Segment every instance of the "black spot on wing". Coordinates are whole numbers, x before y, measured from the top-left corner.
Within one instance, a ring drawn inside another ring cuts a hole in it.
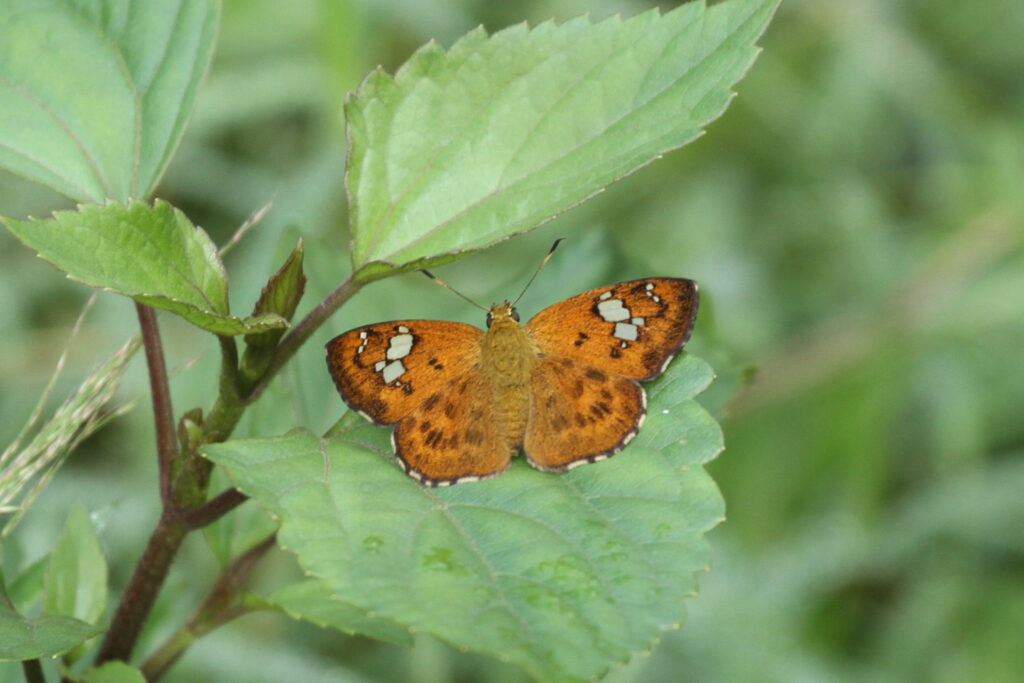
[[[577,379],[572,389],[573,397],[578,398],[582,396],[584,392],[585,385],[582,379]]]

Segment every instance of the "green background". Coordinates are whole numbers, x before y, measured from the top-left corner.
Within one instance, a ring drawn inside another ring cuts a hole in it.
[[[694,277],[704,296],[692,350],[714,366],[720,379],[700,400],[722,421],[728,449],[710,466],[728,504],[728,520],[710,534],[715,560],[683,627],[608,681],[913,680],[1019,680],[1024,674],[1024,378],[1024,182],[1023,6],[1010,0],[925,0],[837,2],[787,0],[760,44],[765,48],[726,114],[699,139],[541,229],[440,270],[446,281],[484,303],[514,295],[556,236],[569,238],[520,304],[524,315],[597,284],[650,275]],[[228,258],[233,310],[245,312],[300,233],[305,239],[310,288],[300,314],[344,277],[348,267],[340,108],[344,96],[377,63],[391,71],[431,37],[447,45],[480,23],[492,31],[516,22],[640,12],[651,2],[359,2],[300,0],[226,2],[215,60],[181,147],[157,192],[223,243],[253,210],[273,199],[274,210]],[[411,650],[338,634],[265,612],[244,618],[198,642],[165,680],[516,681],[522,673],[420,636]],[[140,408],[91,439],[74,455],[3,550],[5,567],[24,567],[49,550],[74,502],[93,512],[115,587],[122,586],[155,518],[155,469],[142,365],[134,363],[118,401],[139,400]],[[0,231],[0,444],[12,439],[44,386],[88,290],[65,279]],[[479,312],[418,275],[372,284],[315,336],[270,395],[292,410],[256,404],[236,435],[267,435],[298,425],[324,430],[342,410],[323,367],[321,342],[352,326],[394,317],[436,317],[480,324]],[[218,571],[218,559],[199,534],[185,544],[139,651],[147,651],[187,616]],[[162,316],[177,411],[207,403],[218,354],[213,342],[185,322]],[[76,342],[56,397],[67,391],[137,326],[130,301],[104,294]],[[10,176],[0,176],[2,213],[19,218],[71,207],[66,200]],[[253,579],[269,582],[294,570],[286,557],[274,556]],[[18,680],[18,667],[5,665],[0,680]]]

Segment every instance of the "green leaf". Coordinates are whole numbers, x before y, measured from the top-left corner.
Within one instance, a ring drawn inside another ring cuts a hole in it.
[[[122,662],[112,661],[98,667],[89,669],[82,674],[79,680],[83,683],[146,683],[144,676],[140,670]]]
[[[412,637],[409,630],[387,619],[368,615],[366,611],[341,601],[334,597],[322,583],[311,579],[282,587],[265,598],[260,599],[262,606],[277,609],[297,619],[302,619],[322,627],[335,629],[350,634],[359,634],[400,645],[412,646]]]
[[[88,623],[98,623],[105,611],[107,595],[107,565],[87,512],[78,504],[71,509],[64,527],[50,556],[44,579],[44,613],[49,615],[74,617]]]
[[[243,505],[206,526],[202,530],[203,537],[223,569],[227,568],[233,560],[255,546],[278,528],[278,523],[258,505]],[[216,468],[212,471],[209,490],[214,491],[222,491],[232,485],[223,472]]]
[[[703,127],[722,113],[733,95],[730,87],[742,77],[756,56],[756,44],[779,0],[730,0],[707,9],[703,1],[690,2],[663,16],[653,10],[624,21],[617,17],[593,24],[585,17],[557,26],[548,22],[531,29],[521,24],[489,36],[481,29],[468,33],[446,52],[432,42],[423,47],[393,76],[379,70],[369,76],[346,105],[350,149],[347,187],[350,195],[353,263],[365,282],[392,268],[407,269],[449,259],[452,252],[472,251],[536,226],[592,196],[612,182],[699,136]]]
[[[42,596],[45,573],[49,558],[44,556],[34,562],[19,573],[11,582],[7,590],[13,608],[21,612],[27,612],[36,601]]]
[[[662,630],[677,626],[683,617],[683,599],[697,591],[694,573],[708,568],[708,551],[702,535],[723,518],[723,503],[714,483],[699,465],[722,449],[722,436],[712,418],[692,399],[713,378],[709,366],[692,356],[681,356],[650,390],[649,421],[632,446],[609,460],[558,475],[539,472],[518,459],[507,473],[492,480],[439,489],[424,488],[400,471],[392,459],[387,430],[365,424],[339,427],[337,436],[326,441],[300,429],[278,438],[240,440],[204,447],[205,455],[225,469],[235,485],[281,519],[280,543],[295,553],[305,572],[322,581],[335,598],[376,616],[441,637],[457,646],[509,660],[539,679],[587,680],[651,647]]]
[[[0,600],[0,661],[15,661],[60,655],[68,651],[93,636],[103,631],[103,627],[91,625],[77,619],[61,616],[45,616],[38,618],[26,618],[20,616]]]
[[[218,0],[162,0],[142,3],[125,0],[6,0],[0,4],[0,168],[51,187],[69,197],[83,202],[100,203],[107,198],[123,201],[150,196],[182,136],[200,82],[210,62],[221,8]]]
[[[141,303],[176,313],[199,327],[221,335],[237,335],[287,326],[287,322],[273,312],[241,319],[229,315],[226,273],[215,246],[206,233],[192,224],[184,214],[165,202],[156,201],[152,207],[138,200],[125,204],[109,203],[104,206],[80,206],[77,211],[56,212],[51,219],[22,221],[3,219],[7,226],[20,240],[73,279],[88,285],[128,296]]]

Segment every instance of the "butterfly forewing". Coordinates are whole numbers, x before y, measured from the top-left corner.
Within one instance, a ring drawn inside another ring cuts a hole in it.
[[[646,380],[658,376],[690,336],[697,312],[698,300],[697,286],[692,280],[671,278],[646,278],[597,288],[555,304],[537,314],[526,325],[527,332],[541,353],[547,356],[565,356],[589,366],[631,379]]]
[[[354,329],[331,340],[326,346],[328,367],[340,394],[349,406],[378,423],[391,424],[411,413],[428,398],[478,362],[483,331],[470,325],[452,322],[417,320],[382,322]]]
[[[561,471],[586,462],[593,462],[616,453],[632,439],[642,423],[645,412],[645,396],[643,390],[634,380],[610,374],[597,368],[580,363],[566,356],[556,357],[548,356],[538,360],[534,366],[531,377],[531,408],[523,449],[530,463],[536,468],[547,471]]]

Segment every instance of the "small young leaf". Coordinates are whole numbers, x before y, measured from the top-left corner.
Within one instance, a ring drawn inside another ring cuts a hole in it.
[[[98,667],[89,669],[82,674],[79,680],[83,683],[146,683],[145,678],[140,670],[122,662],[112,661]]]
[[[301,237],[294,249],[281,267],[271,277],[263,288],[252,313],[253,316],[269,313],[277,314],[286,320],[290,321],[304,292],[306,280],[303,270],[304,249]],[[279,338],[283,331],[278,330],[271,333]]]
[[[251,315],[275,314],[287,321],[291,320],[304,292],[306,279],[303,269],[304,248],[301,237],[296,246],[284,263],[271,277],[262,290]],[[256,381],[269,363],[271,353],[284,333],[284,329],[278,328],[259,333],[245,335],[246,350],[243,356],[240,371],[243,378],[249,381]]]
[[[359,634],[400,645],[412,646],[412,637],[408,629],[382,617],[371,617],[364,610],[336,599],[320,581],[310,579],[282,587],[261,600],[261,605],[282,611],[292,617],[305,620],[322,627],[335,629],[350,634]]]
[[[41,183],[81,202],[101,203],[106,198],[122,201],[148,196],[155,187],[183,133],[200,82],[212,55],[221,3],[214,0],[169,0],[129,3],[119,0],[4,0],[0,10],[0,168]]]
[[[44,579],[44,614],[56,616],[71,616],[88,623],[98,623],[106,609],[107,587],[107,564],[86,511],[81,506],[77,505],[72,508],[65,525],[50,556]]]
[[[538,473],[518,458],[509,471],[492,480],[440,489],[423,488],[393,463],[387,430],[367,425],[338,428],[336,436],[326,441],[299,429],[279,438],[232,441],[203,448],[206,456],[224,468],[237,487],[260,502],[281,521],[280,544],[294,552],[305,571],[322,582],[335,598],[381,618],[441,637],[455,645],[507,659],[539,679],[584,680],[598,676],[612,665],[650,648],[662,630],[676,626],[683,617],[683,599],[696,591],[695,572],[707,569],[709,555],[702,535],[723,518],[722,499],[700,463],[722,450],[721,431],[692,397],[713,378],[709,367],[700,360],[684,354],[650,390],[651,436],[642,429],[636,443],[611,459],[562,474]]]
[[[432,42],[422,48],[392,77],[381,70],[371,74],[346,106],[350,150],[347,186],[350,196],[353,265],[364,282],[391,268],[409,269],[451,258],[451,253],[474,250],[539,225],[602,190],[605,186],[700,135],[703,127],[722,113],[733,95],[731,89],[756,57],[756,44],[779,0],[730,0],[707,8],[703,1],[690,2],[664,15],[652,10],[624,21],[617,17],[594,24],[584,17],[558,26],[548,22],[531,29],[521,24],[488,37],[481,28],[467,34],[446,52]]]
[[[288,326],[287,322],[276,314],[268,313],[243,319],[230,316],[228,312],[227,277],[215,246],[205,232],[192,224],[182,212],[161,200],[150,206],[138,200],[125,204],[109,203],[104,206],[80,206],[77,211],[56,212],[51,219],[22,221],[3,219],[7,226],[20,240],[73,279],[88,285],[128,296],[142,303],[176,313],[199,327],[221,335],[236,335]]]

